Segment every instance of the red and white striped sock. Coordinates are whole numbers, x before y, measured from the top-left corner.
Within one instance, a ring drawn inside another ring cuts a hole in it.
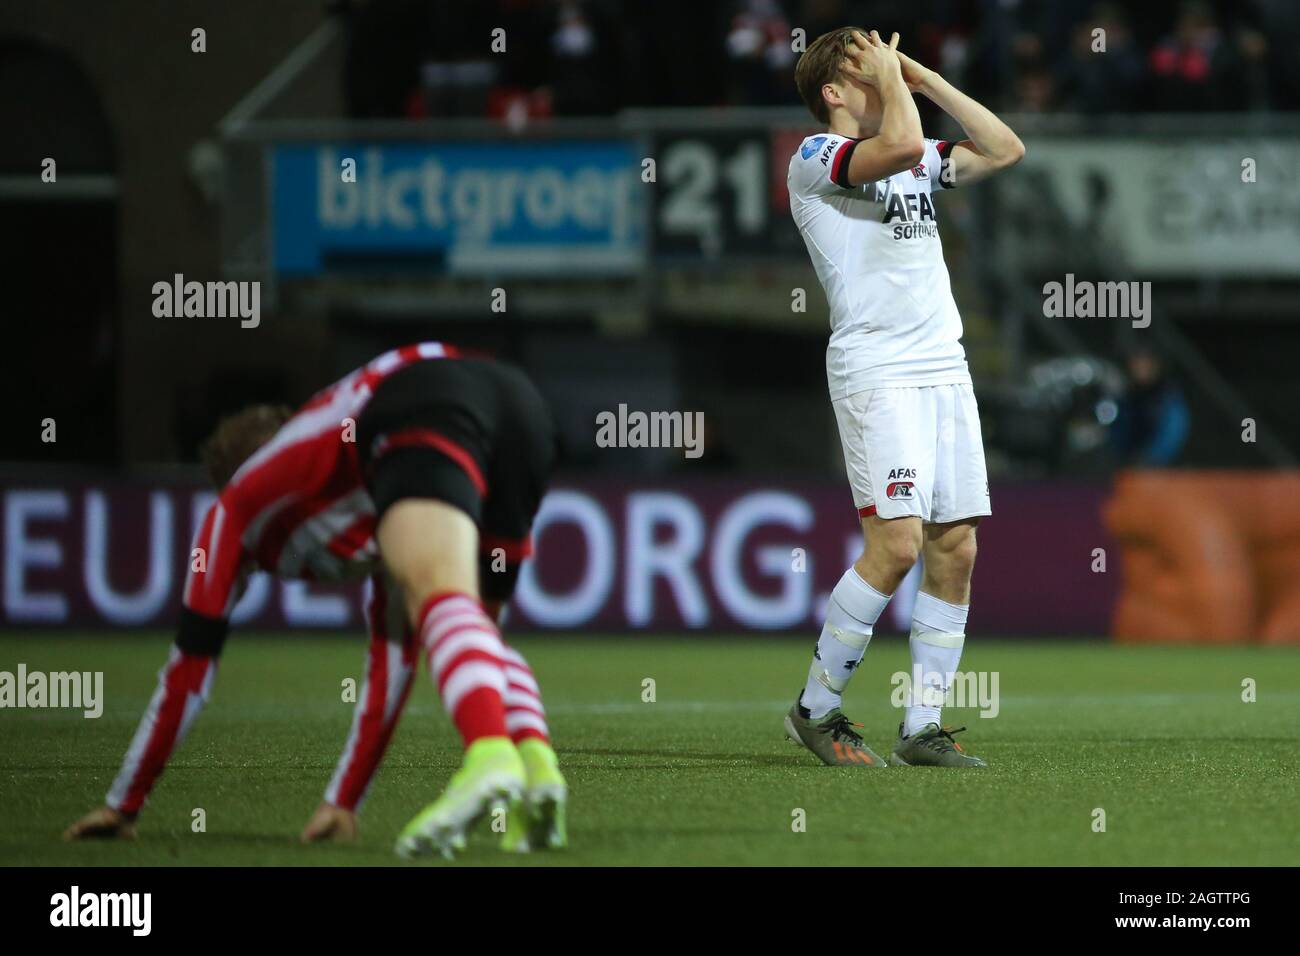
[[[430,671],[447,711],[460,732],[466,747],[481,737],[509,737],[503,698],[506,688],[506,677],[502,664],[503,647],[498,630],[477,600],[464,593],[445,592],[429,598],[421,609],[419,633],[421,644],[429,652]]]
[[[504,645],[503,658],[507,682],[504,698],[506,713],[506,725],[513,740],[518,743],[527,738],[535,738],[549,744],[549,732],[537,682],[526,660],[513,648]]]

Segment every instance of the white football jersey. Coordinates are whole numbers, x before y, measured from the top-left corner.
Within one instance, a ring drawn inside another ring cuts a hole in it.
[[[848,159],[856,140],[827,132],[807,137],[790,160],[788,178],[790,206],[830,305],[831,335],[827,351],[827,375],[832,401],[870,388],[970,383],[970,376],[961,342],[962,328],[942,252],[931,190],[948,184],[941,174],[952,144],[927,138],[921,164],[874,183],[845,187]]]

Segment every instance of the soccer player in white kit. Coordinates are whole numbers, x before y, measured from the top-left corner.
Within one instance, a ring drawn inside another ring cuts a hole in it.
[[[1020,161],[1025,148],[1014,132],[984,107],[897,50],[898,34],[886,45],[876,33],[847,27],[824,34],[809,45],[794,74],[802,98],[828,131],[806,138],[790,161],[788,180],[791,210],[828,299],[832,331],[827,352],[827,376],[852,492],[864,533],[864,551],[834,588],[805,687],[784,721],[787,735],[830,765],[885,767],[840,709],[842,692],[866,651],[876,622],[896,589],[920,556],[925,567],[910,634],[913,682],[890,762],[896,766],[985,766],[984,761],[964,752],[941,722],[939,713],[963,648],[978,521],[991,511],[978,411],[960,338],[963,332],[938,237],[934,195],[945,188],[967,185]],[[912,93],[925,95],[956,120],[969,138],[953,142],[924,138]]]

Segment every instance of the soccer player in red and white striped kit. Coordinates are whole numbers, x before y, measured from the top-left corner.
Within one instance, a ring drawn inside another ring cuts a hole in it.
[[[302,834],[304,841],[355,836],[356,816],[406,701],[420,654],[425,651],[444,706],[464,739],[465,761],[442,796],[413,819],[398,839],[402,855],[460,850],[472,825],[497,805],[509,809],[502,846],[511,850],[564,846],[566,789],[551,743],[537,683],[523,657],[502,642],[497,623],[530,548],[529,531],[555,462],[555,431],[546,403],[523,373],[505,364],[463,353],[440,343],[419,343],[385,353],[312,397],[298,412],[258,405],[222,422],[204,453],[220,494],[206,515],[194,546],[175,645],[104,805],[68,828],[66,837],[133,836],[135,819],[167,761],[207,699],[234,607],[249,573],[258,568],[283,578],[333,582],[370,574],[370,645],[365,682],[343,753],[321,804]]]

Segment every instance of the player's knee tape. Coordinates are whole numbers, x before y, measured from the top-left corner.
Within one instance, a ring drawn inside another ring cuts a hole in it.
[[[915,622],[910,637],[922,643],[941,648],[964,648],[965,635],[928,630],[918,627]]]
[[[861,660],[872,637],[872,628],[851,616],[833,597],[828,604],[827,613],[819,646],[822,658],[826,660],[835,659],[856,662]],[[852,669],[834,672],[824,667],[815,675],[818,683],[837,695],[842,693],[853,673]],[[843,646],[845,652],[838,652],[824,643],[828,638]]]

